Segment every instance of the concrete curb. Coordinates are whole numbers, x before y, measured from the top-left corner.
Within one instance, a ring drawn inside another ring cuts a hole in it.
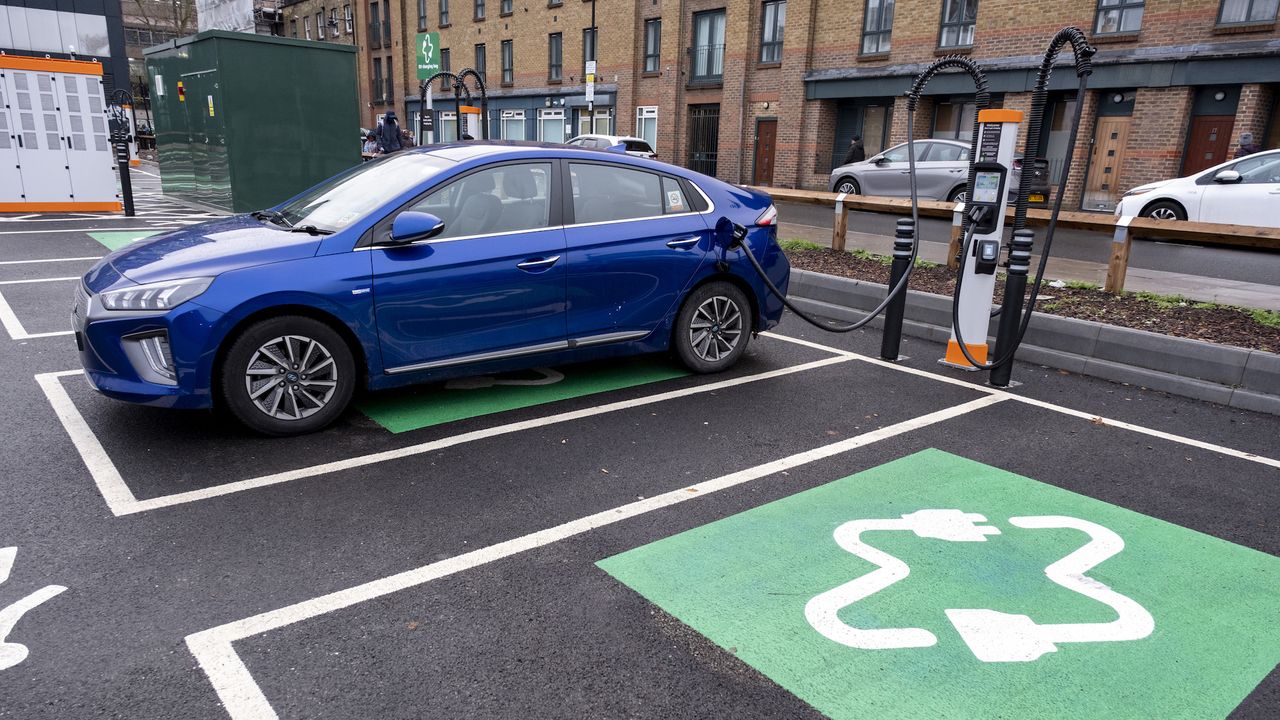
[[[1017,357],[1021,360],[1117,382],[1122,382],[1238,408],[1280,416],[1280,355],[1165,335],[1036,312]],[[841,320],[854,321],[882,301],[888,288],[884,285],[795,269],[791,271],[789,297],[801,309]],[[903,333],[943,344],[950,338],[951,297],[909,290]],[[994,341],[997,320],[992,320],[988,331]],[[882,320],[878,317],[870,326],[882,327]]]

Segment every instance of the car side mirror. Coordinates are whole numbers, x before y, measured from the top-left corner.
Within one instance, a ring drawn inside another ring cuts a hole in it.
[[[889,161],[884,155],[874,157],[872,160],[873,163],[878,166],[882,166],[887,165]]]
[[[401,245],[429,239],[439,235],[445,228],[445,223],[438,217],[430,213],[411,211],[406,211],[401,213],[394,219],[389,237],[384,244],[395,245]]]
[[[1215,175],[1214,182],[1224,184],[1232,184],[1241,182],[1242,178],[1240,172],[1233,170],[1223,170]]]

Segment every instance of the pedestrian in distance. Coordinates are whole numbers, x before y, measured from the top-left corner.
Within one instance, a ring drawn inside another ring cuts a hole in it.
[[[415,146],[415,142],[412,133],[406,129],[401,129],[401,143],[403,148],[410,148]]]
[[[362,146],[362,155],[366,160],[371,159],[378,153],[378,145],[377,136],[374,131],[369,131]]]
[[[1239,158],[1254,154],[1262,151],[1262,146],[1254,141],[1254,137],[1252,133],[1246,132],[1241,135],[1239,146],[1234,157]]]
[[[388,111],[377,129],[377,139],[379,154],[389,154],[403,149],[400,128],[394,111]]]
[[[866,157],[865,149],[863,144],[861,135],[855,135],[853,138],[842,164],[847,164],[864,161]]]

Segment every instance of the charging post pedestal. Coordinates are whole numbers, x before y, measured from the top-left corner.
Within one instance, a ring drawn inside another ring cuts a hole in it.
[[[978,157],[974,159],[973,181],[964,208],[972,224],[973,237],[968,250],[961,259],[961,291],[957,299],[956,319],[942,364],[973,371],[980,369],[966,357],[965,350],[978,364],[986,364],[988,355],[987,338],[1009,188],[1013,186],[1010,173],[1015,157],[1019,126],[1023,119],[1022,111],[1002,109],[983,109],[978,112],[979,132]]]

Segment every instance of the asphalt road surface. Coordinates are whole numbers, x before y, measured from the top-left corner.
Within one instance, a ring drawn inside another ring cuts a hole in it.
[[[1130,267],[1273,285],[1280,282],[1280,252],[1229,247],[1214,247],[1145,239],[1133,241],[1130,259]],[[1105,263],[1109,260],[1111,238],[1109,234],[1063,229],[1056,232],[1052,253],[1054,257]],[[833,218],[831,209],[813,205],[779,202],[779,221],[831,229]],[[897,216],[883,213],[850,212],[848,226],[850,230],[893,237]],[[921,218],[921,235],[922,240],[947,244],[950,232],[951,221],[934,218]],[[1043,239],[1043,229],[1037,229],[1037,252]]]
[[[1208,717],[1264,718],[1280,716],[1280,451],[1280,419],[1019,363],[1009,393],[983,386],[980,377],[936,365],[943,348],[908,337],[900,364],[878,362],[879,331],[829,336],[788,316],[776,332],[754,339],[741,365],[720,376],[691,376],[664,357],[554,369],[365,397],[334,426],[310,437],[270,440],[247,434],[221,415],[130,406],[102,398],[84,382],[67,328],[73,280],[112,244],[185,220],[178,211],[131,220],[29,218],[0,226],[0,391],[0,718],[501,718]]]

